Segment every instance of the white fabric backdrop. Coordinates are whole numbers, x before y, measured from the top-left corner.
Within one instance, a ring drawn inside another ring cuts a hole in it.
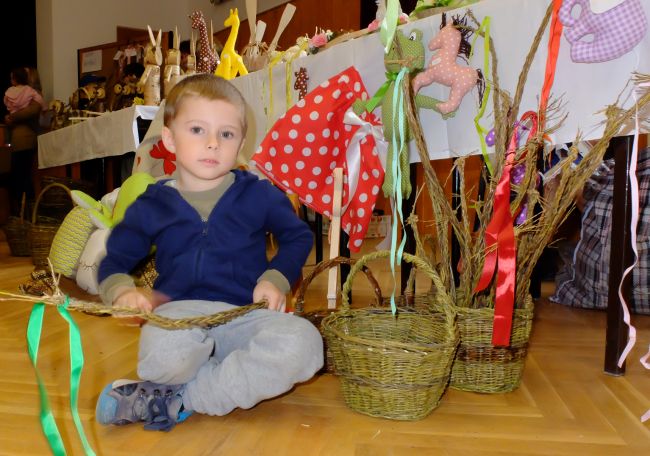
[[[587,140],[599,138],[604,130],[597,125],[604,120],[604,116],[596,113],[614,102],[625,87],[633,71],[650,73],[650,32],[633,51],[613,61],[595,64],[580,64],[571,62],[569,43],[562,37],[554,85],[550,96],[561,96],[568,116],[563,126],[553,137],[557,143],[572,141],[579,129]],[[497,53],[500,87],[513,95],[522,66],[549,2],[542,0],[484,0],[469,7],[480,22],[488,14],[491,18],[491,36]],[[314,55],[295,60],[292,64],[291,85],[293,89],[293,73],[300,67],[307,68],[310,89],[353,64],[360,73],[369,93],[373,94],[385,80],[384,75],[383,51],[378,32],[337,45]],[[241,90],[250,105],[249,120],[251,126],[245,151],[249,157],[261,141],[271,123],[287,110],[286,101],[285,64],[274,66],[272,82],[267,69],[234,79],[233,83]],[[478,92],[475,88],[465,97],[454,119],[443,120],[440,115],[424,108],[420,113],[431,158],[436,159],[479,153],[480,143],[472,121],[478,109]],[[549,28],[548,26],[529,73],[520,111],[536,110],[544,78]],[[427,62],[431,53],[425,45],[440,30],[440,14],[409,23],[401,27],[406,33],[415,27],[423,31]],[[437,98],[447,99],[447,87],[433,84],[422,89],[421,93]],[[483,55],[482,41],[479,37],[471,65],[482,69]],[[481,125],[489,129],[493,124],[491,98]],[[413,142],[411,148],[411,162],[419,161]],[[650,1],[643,1],[646,17],[650,17]],[[274,106],[270,105],[269,90],[272,84]],[[464,13],[464,7],[448,14]],[[293,103],[297,100],[297,93],[292,90]],[[264,111],[273,109],[269,119]],[[628,99],[625,105],[630,106],[634,100]]]

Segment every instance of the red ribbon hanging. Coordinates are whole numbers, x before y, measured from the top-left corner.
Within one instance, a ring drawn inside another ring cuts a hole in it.
[[[516,278],[516,245],[514,233],[514,218],[510,210],[510,176],[513,165],[518,144],[517,139],[518,129],[529,120],[532,124],[529,130],[528,139],[536,135],[537,129],[537,114],[528,110],[514,128],[506,155],[503,172],[496,189],[493,215],[486,229],[485,240],[487,253],[479,281],[475,288],[474,293],[482,291],[489,286],[496,269],[497,273],[497,287],[496,292],[492,342],[493,346],[508,346],[510,342]]]
[[[539,109],[540,117],[540,129],[543,130],[545,123],[545,113],[551,88],[553,84],[555,75],[557,59],[559,54],[560,45],[563,26],[559,18],[559,11],[564,0],[553,0],[553,6],[549,37],[548,48],[544,82],[540,98],[540,105]]]

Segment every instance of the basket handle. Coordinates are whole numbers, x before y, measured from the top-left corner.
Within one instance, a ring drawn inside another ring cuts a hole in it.
[[[24,222],[24,215],[26,204],[26,193],[24,192],[23,191],[21,199],[20,218],[20,223],[23,224]]]
[[[402,259],[412,264],[422,271],[431,279],[438,294],[438,298],[442,301],[442,310],[446,313],[451,311],[453,307],[453,303],[451,298],[446,290],[440,277],[434,269],[430,266],[428,262],[417,256],[406,253],[402,253]],[[352,287],[352,282],[354,277],[359,270],[365,266],[367,262],[380,258],[384,258],[390,256],[390,251],[386,250],[382,250],[368,254],[356,261],[351,270],[343,287],[342,292],[341,308],[343,312],[349,311],[349,293]]]
[[[60,187],[64,189],[72,200],[70,189],[64,185],[56,182],[47,185],[47,186],[42,189],[37,198],[33,209],[32,216],[32,224],[36,224],[36,218],[40,202],[44,194],[49,190],[54,187]]]
[[[332,259],[319,262],[303,280],[295,296],[296,302],[295,301],[294,315],[300,315],[304,313],[304,299],[308,286],[317,275],[333,267],[344,264],[348,265],[352,265],[356,263],[355,259],[339,256]],[[382,299],[381,289],[378,283],[369,268],[363,265],[362,269],[371,285],[375,294],[377,305],[381,305]]]

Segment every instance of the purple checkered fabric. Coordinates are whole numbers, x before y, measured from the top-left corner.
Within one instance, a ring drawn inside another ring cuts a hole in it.
[[[610,160],[603,163],[585,186],[584,195],[586,202],[581,231],[581,237],[573,254],[573,262],[567,261],[556,275],[556,291],[550,300],[574,307],[603,309],[607,308],[608,294],[610,247],[614,174],[614,162]],[[632,270],[632,283],[630,308],[633,313],[650,314],[650,149],[645,149],[639,152],[637,168],[637,176],[639,183],[639,203],[640,207],[639,222],[637,229],[637,248],[639,256],[639,264]]]
[[[594,63],[607,61],[615,59],[629,52],[642,40],[646,33],[648,24],[644,11],[639,0],[627,0],[608,10],[598,14],[592,12],[589,0],[564,0],[559,13],[559,19],[565,27],[565,37],[571,45],[571,57],[574,62],[581,63]],[[572,10],[579,5],[580,13],[578,18],[573,17]],[[594,37],[588,41],[587,36]]]

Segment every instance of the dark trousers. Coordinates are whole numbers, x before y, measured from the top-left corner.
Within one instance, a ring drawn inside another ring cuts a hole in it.
[[[24,192],[28,201],[35,199],[34,186],[34,173],[36,156],[37,152],[36,149],[28,149],[30,150],[13,151],[11,157],[11,167],[9,179],[9,190],[11,209],[12,215],[19,215],[20,211],[21,201]],[[26,213],[24,217],[29,217]]]

